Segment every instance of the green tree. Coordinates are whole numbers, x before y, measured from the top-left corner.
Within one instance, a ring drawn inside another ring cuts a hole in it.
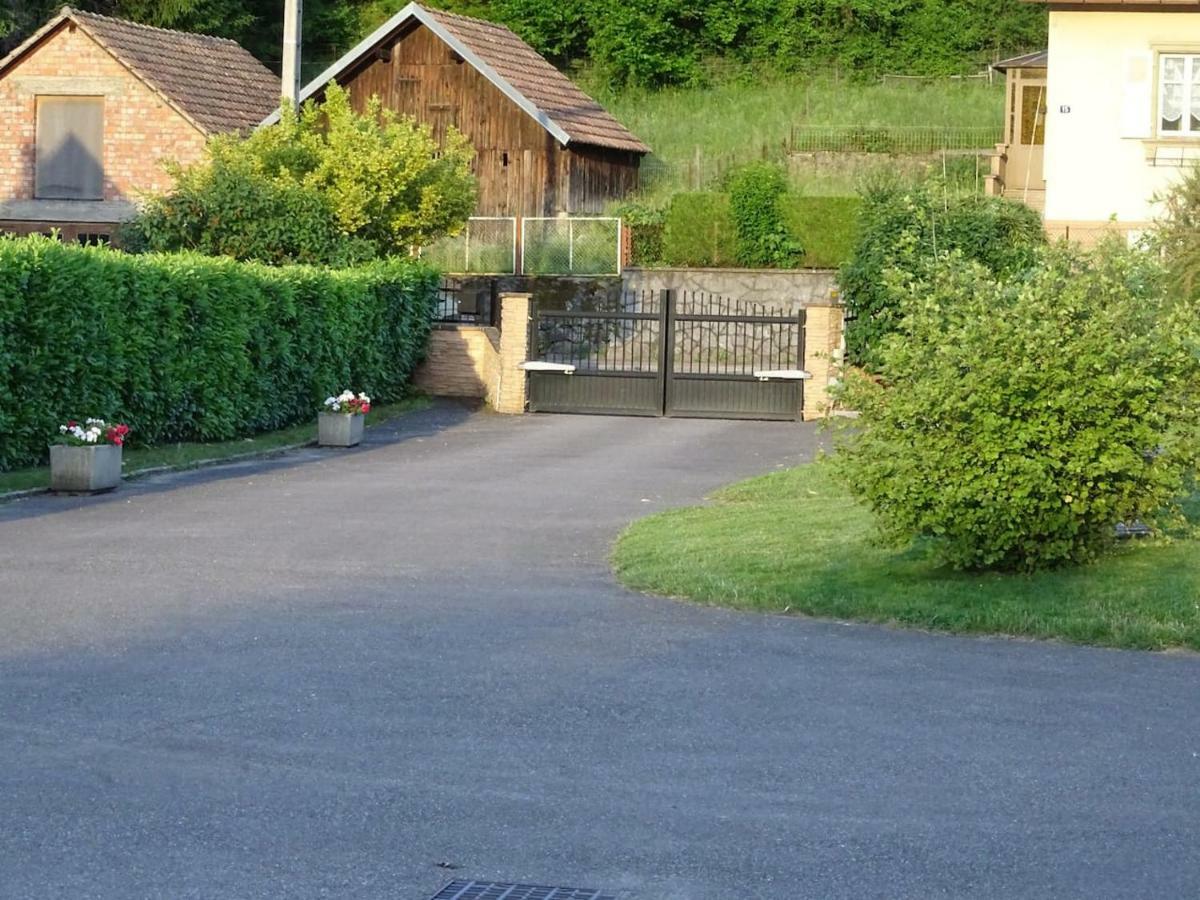
[[[278,123],[245,136],[222,136],[210,141],[204,160],[192,167],[175,170],[176,189],[164,197],[152,198],[129,230],[132,244],[160,250],[185,248],[278,264],[292,261],[346,263],[368,256],[404,254],[439,237],[459,231],[475,206],[476,188],[469,168],[474,153],[466,139],[452,129],[441,146],[434,139],[430,127],[381,109],[373,100],[362,114],[356,113],[342,88],[332,86],[323,104],[307,103],[298,115],[285,108]]]

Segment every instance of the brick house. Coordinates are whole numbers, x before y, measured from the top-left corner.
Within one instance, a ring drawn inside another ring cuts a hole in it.
[[[66,8],[0,62],[0,231],[21,234],[59,229],[64,239],[95,240],[109,237],[117,223],[131,216],[139,193],[161,191],[171,186],[161,161],[168,158],[186,164],[197,159],[210,135],[254,127],[279,104],[280,81],[238,44],[230,40],[145,26]]]

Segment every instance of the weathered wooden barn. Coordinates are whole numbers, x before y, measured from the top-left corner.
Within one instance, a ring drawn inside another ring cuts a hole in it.
[[[502,25],[424,7],[412,2],[306,86],[300,100],[318,98],[331,82],[344,86],[359,109],[376,94],[385,107],[430,124],[439,138],[451,124],[470,140],[476,151],[475,169],[479,184],[477,215],[529,217],[600,213],[608,202],[625,196],[637,186],[640,161],[650,149],[520,38]],[[266,123],[277,120],[277,112]]]

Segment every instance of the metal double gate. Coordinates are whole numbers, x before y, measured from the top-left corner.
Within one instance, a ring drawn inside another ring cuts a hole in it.
[[[528,399],[530,411],[628,415],[797,420],[803,407],[804,312],[778,309],[767,303],[735,300],[699,291],[657,291],[626,294],[618,300],[603,299],[577,304],[585,308],[550,310],[534,306],[531,322]]]

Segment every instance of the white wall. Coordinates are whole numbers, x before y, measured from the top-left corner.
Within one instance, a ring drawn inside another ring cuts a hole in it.
[[[1153,198],[1180,176],[1180,167],[1149,162],[1146,155],[1167,141],[1153,141],[1158,62],[1152,53],[1165,49],[1200,51],[1200,13],[1051,11],[1049,15],[1049,41],[1046,139],[1044,167],[1047,188],[1045,214],[1046,224],[1103,222],[1115,215],[1118,222],[1137,227],[1155,218]],[[1140,83],[1135,80],[1139,58],[1146,62],[1148,79]],[[1200,139],[1189,142],[1193,153],[1200,153]],[[1163,157],[1172,150],[1158,150]]]

